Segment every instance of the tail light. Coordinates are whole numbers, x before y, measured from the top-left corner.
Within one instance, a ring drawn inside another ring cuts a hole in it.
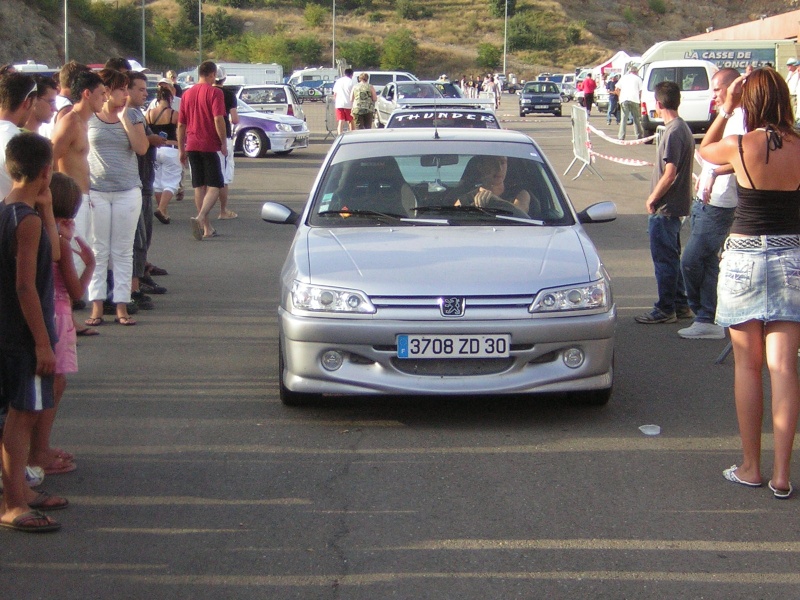
[[[288,105],[287,106],[287,112],[286,114],[290,116],[294,116],[293,106],[290,104]]]
[[[710,102],[709,113],[710,116],[715,114],[717,112],[716,103],[714,99],[713,98]]]

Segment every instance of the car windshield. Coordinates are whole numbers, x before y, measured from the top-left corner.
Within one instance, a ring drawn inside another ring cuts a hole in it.
[[[459,87],[454,84],[450,82],[437,82],[432,83],[442,96],[446,98],[462,98],[463,96]]]
[[[463,152],[463,143],[445,142],[430,144],[417,141],[392,143],[392,155],[385,154],[387,144],[366,143],[340,146],[325,171],[310,212],[309,225],[329,228],[342,227],[439,225],[573,225],[574,220],[557,180],[534,146],[526,144],[482,145],[481,151]]]
[[[536,82],[532,83],[529,83],[525,85],[523,92],[528,93],[549,93],[556,94],[558,93],[558,89],[556,85],[552,83],[548,82]]]
[[[397,99],[422,98],[440,98],[443,96],[434,85],[428,83],[411,82],[407,83],[397,83]]]
[[[237,111],[239,114],[254,113],[258,112],[250,106],[245,102],[238,98],[237,103]]]

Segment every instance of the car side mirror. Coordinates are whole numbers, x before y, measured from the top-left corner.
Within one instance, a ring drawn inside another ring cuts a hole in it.
[[[617,216],[617,212],[616,205],[610,201],[606,201],[594,204],[581,211],[577,215],[580,223],[584,224],[591,223],[598,223],[609,222],[615,220]]]
[[[261,218],[268,222],[278,224],[291,224],[296,226],[300,220],[300,215],[288,207],[282,204],[273,202],[267,202],[263,204],[261,211]]]

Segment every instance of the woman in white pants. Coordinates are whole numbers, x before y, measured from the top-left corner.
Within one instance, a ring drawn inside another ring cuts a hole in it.
[[[135,321],[128,315],[127,305],[131,297],[133,242],[142,205],[141,188],[136,154],[145,155],[149,145],[145,132],[143,115],[138,109],[127,109],[128,79],[123,73],[110,69],[104,69],[99,73],[107,89],[107,99],[101,111],[92,116],[88,124],[91,203],[91,231],[90,242],[96,258],[96,267],[88,289],[89,300],[92,304],[91,317],[85,321],[88,326],[102,325],[103,303],[107,296],[107,271],[110,261],[114,278],[113,301],[116,305],[116,322],[123,325],[135,325]]]
[[[159,147],[156,154],[155,177],[153,188],[158,205],[154,212],[154,216],[163,224],[169,224],[171,220],[168,213],[169,202],[179,189],[183,174],[182,166],[179,159],[179,152],[177,146],[177,132],[178,112],[172,108],[172,93],[167,86],[159,86],[156,99],[157,103],[155,107],[149,109],[145,114],[145,120],[153,132],[158,134],[166,139],[165,145]]]

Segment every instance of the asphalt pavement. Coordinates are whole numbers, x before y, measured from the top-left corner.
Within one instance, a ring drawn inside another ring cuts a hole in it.
[[[725,341],[680,340],[676,330],[689,324],[638,325],[632,316],[651,307],[655,293],[644,210],[651,170],[598,159],[594,167],[603,178],[586,171],[575,181],[576,167],[563,180],[578,209],[600,200],[615,200],[620,214],[616,222],[587,226],[612,276],[619,315],[614,396],[605,408],[587,408],[560,398],[335,398],[316,406],[290,410],[279,402],[277,386],[277,281],[295,229],[262,222],[259,208],[266,199],[301,208],[331,140],[316,132],[309,148],[284,157],[238,158],[230,205],[240,218],[216,223],[220,237],[197,243],[190,234],[191,198],[172,205],[170,226],[155,222],[151,261],[170,272],[158,280],[169,292],[154,298],[155,310],[137,314],[137,327],[120,327],[108,317],[99,337],[79,339],[80,372],[70,378],[54,431],[54,443],[76,454],[77,471],[47,478],[42,489],[68,497],[72,506],[52,515],[64,524],[59,533],[36,536],[0,531],[0,597],[17,599],[297,599],[716,598],[793,598],[800,588],[800,498],[776,502],[767,488],[749,489],[723,481],[722,470],[741,459],[732,396],[732,359],[715,366]],[[500,114],[505,127],[523,130],[537,139],[560,175],[572,160],[569,117],[517,117],[515,98],[506,96]],[[656,158],[653,145],[618,146],[592,134],[594,148],[603,154],[646,161]],[[764,435],[764,475],[771,471],[771,435]],[[661,435],[645,436],[638,428],[645,424],[659,424]],[[322,105],[306,104],[308,119],[319,119]],[[592,116],[589,123],[611,134],[604,117]]]

